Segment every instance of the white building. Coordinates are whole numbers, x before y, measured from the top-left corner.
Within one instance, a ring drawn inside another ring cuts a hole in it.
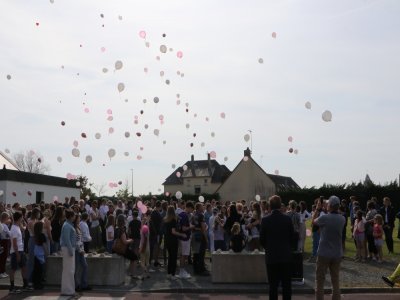
[[[76,188],[76,180],[68,180],[65,178],[25,172],[19,171],[15,164],[4,153],[0,152],[0,165],[2,169],[0,169],[0,202],[7,204],[12,204],[16,202],[25,205],[35,203],[40,203],[42,200],[46,202],[51,202],[56,198],[60,201],[64,201],[64,197],[74,197],[79,200],[80,196],[80,188]]]

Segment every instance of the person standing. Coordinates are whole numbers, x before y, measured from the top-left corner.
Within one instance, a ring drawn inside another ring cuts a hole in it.
[[[281,198],[276,195],[269,198],[270,209],[272,210],[271,214],[263,218],[262,220],[260,232],[260,241],[265,250],[265,258],[267,273],[269,284],[269,300],[278,300],[278,287],[281,282],[283,300],[290,300],[292,294],[291,281],[293,256],[292,251],[294,231],[293,224],[291,218],[280,211],[281,207]]]
[[[66,209],[65,212],[66,220],[62,227],[60,239],[60,244],[62,253],[63,265],[62,271],[61,292],[62,295],[71,296],[75,296],[75,282],[74,278],[75,272],[75,262],[76,240],[77,242],[76,232],[73,225],[75,218],[75,213],[70,209]]]
[[[192,248],[193,254],[193,270],[196,275],[206,276],[210,275],[205,266],[205,252],[208,246],[207,230],[207,226],[204,219],[203,207],[202,203],[199,202],[195,204],[195,212],[192,219],[193,228],[192,231],[193,237],[191,241]]]
[[[345,225],[345,218],[340,214],[338,212],[340,204],[340,199],[335,196],[331,196],[328,201],[328,209],[329,213],[313,219],[313,224],[319,226],[320,230],[320,239],[317,253],[316,270],[316,284],[315,295],[317,300],[324,300],[324,284],[327,271],[329,268],[332,287],[332,299],[337,300],[341,298],[339,284],[339,279],[340,265],[343,253],[342,244],[342,232]]]
[[[186,234],[177,232],[177,218],[175,212],[174,206],[169,206],[167,209],[166,215],[164,219],[165,237],[165,247],[168,252],[168,272],[167,276],[170,280],[175,276],[177,263],[178,247],[178,236],[186,239]]]
[[[10,275],[10,285],[9,294],[17,294],[21,293],[21,290],[16,288],[14,284],[14,276],[17,269],[20,268],[21,270],[21,275],[23,279],[23,291],[31,291],[34,289],[28,285],[28,277],[26,264],[27,260],[24,250],[24,245],[21,231],[22,221],[23,220],[22,215],[18,210],[13,215],[13,219],[14,221],[10,231],[10,238],[11,242],[10,255],[11,268]]]
[[[393,231],[395,223],[395,214],[396,216],[394,209],[391,205],[391,202],[389,197],[384,197],[383,202],[383,206],[380,211],[381,216],[382,215],[384,223],[383,228],[385,235],[385,239],[387,247],[389,251],[389,253],[393,253]]]

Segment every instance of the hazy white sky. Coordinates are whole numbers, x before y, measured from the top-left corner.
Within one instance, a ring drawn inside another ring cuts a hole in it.
[[[125,1],[39,0],[35,1],[5,0],[0,2],[0,89],[1,95],[0,150],[9,149],[12,153],[32,149],[40,152],[51,167],[51,175],[83,174],[96,184],[130,180],[133,167],[135,193],[158,192],[164,179],[172,172],[171,164],[182,165],[194,154],[196,159],[205,159],[207,151],[216,151],[219,163],[225,163],[232,170],[243,156],[243,150],[250,145],[242,138],[250,128],[253,132],[253,157],[268,173],[278,169],[281,175],[291,176],[302,186],[359,181],[368,171],[373,181],[383,183],[395,179],[400,171],[398,134],[400,106],[400,3],[396,1],[349,0],[315,1],[208,1],[168,0]],[[322,122],[321,115],[325,109],[333,113],[332,123]],[[80,158],[74,158],[71,154],[74,140],[79,142]],[[124,62],[121,70],[113,71],[116,60]],[[174,50],[164,54],[159,51],[162,44]],[[107,121],[107,109],[113,109],[113,121]],[[112,147],[117,155],[110,161],[107,153]],[[121,82],[125,84],[125,90],[119,94],[116,86]],[[304,105],[306,101],[312,102],[312,110],[307,110]],[[298,155],[288,153],[290,146],[299,151]],[[147,33],[145,41],[138,35],[142,29]],[[85,162],[87,154],[94,158],[90,164]],[[164,115],[164,124],[160,124],[159,115]],[[154,129],[160,129],[159,137],[153,134]],[[102,134],[101,139],[94,139],[97,132]],[[183,57],[177,58],[177,51],[182,51]],[[159,104],[153,102],[153,97],[159,97]],[[134,116],[138,115],[138,124],[134,124]],[[294,139],[292,144],[288,142],[288,135]],[[225,120],[219,116],[223,111],[226,115]],[[113,127],[114,133],[108,134],[109,127]],[[108,188],[108,195],[117,190]],[[177,93],[182,103],[177,105]],[[130,132],[129,139],[123,134]],[[84,131],[86,139],[80,137]]]

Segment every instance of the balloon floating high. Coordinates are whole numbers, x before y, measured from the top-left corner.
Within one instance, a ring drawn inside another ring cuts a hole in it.
[[[139,36],[143,39],[147,38],[146,37],[146,32],[142,30],[142,31],[139,32]]]
[[[80,149],[74,148],[72,150],[72,155],[75,157],[79,157],[80,155],[80,151],[78,150]]]
[[[123,90],[124,92],[125,87],[124,83],[119,83],[117,87],[118,91],[121,93]]]
[[[158,97],[154,97],[153,102],[157,104],[158,102],[159,104],[159,98]]]
[[[327,110],[323,112],[322,117],[323,121],[327,122],[331,122],[332,120],[332,113],[328,110]]]
[[[166,53],[167,51],[167,47],[165,45],[161,45],[160,48],[160,52],[162,53]]]
[[[260,64],[263,64],[264,60],[263,62],[263,58],[259,58],[258,61]]]
[[[57,160],[60,164],[62,161],[62,157],[58,156],[57,159]]]
[[[115,62],[115,69],[118,70],[122,69],[123,65],[122,61],[118,60]]]
[[[62,121],[61,124],[63,126],[65,126],[66,122],[65,124],[65,121]]]
[[[108,150],[108,155],[110,159],[114,157],[116,154],[116,153],[115,149],[112,148]]]
[[[250,139],[250,134],[245,134],[244,137],[245,142],[248,142]]]
[[[256,195],[255,198],[255,199],[258,203],[261,199],[260,195]]]
[[[293,148],[289,148],[289,153],[293,153],[294,149]]]
[[[92,156],[91,155],[87,155],[85,159],[86,163],[91,163],[92,161]]]
[[[311,102],[307,101],[305,104],[305,106],[307,109],[311,109],[312,107],[312,106]]]
[[[101,138],[101,134],[100,133],[96,133],[95,136],[96,139],[100,139]]]
[[[272,38],[274,38],[274,40],[277,36],[276,32],[272,32]]]
[[[293,142],[293,137],[291,136],[289,136],[288,139],[289,142]]]

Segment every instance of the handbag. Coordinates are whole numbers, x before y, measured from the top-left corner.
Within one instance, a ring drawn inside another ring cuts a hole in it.
[[[121,235],[120,236],[120,237],[115,239],[112,247],[112,251],[120,255],[125,255],[127,249],[127,245],[122,242]]]

